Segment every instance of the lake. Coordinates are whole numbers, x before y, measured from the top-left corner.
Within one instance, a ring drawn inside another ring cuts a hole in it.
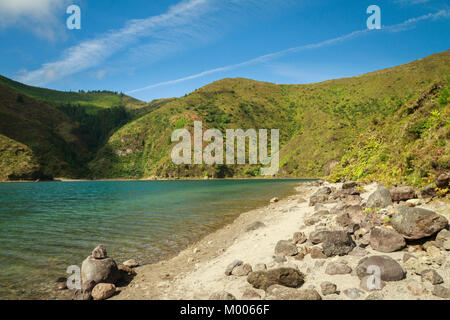
[[[119,263],[132,258],[143,264],[150,263],[172,256],[209,233],[232,221],[241,213],[266,205],[271,197],[284,197],[294,192],[294,187],[304,180],[216,180],[194,181],[103,181],[23,183],[1,183],[0,189],[0,299],[49,299],[58,297],[54,289],[57,277],[66,276],[66,268],[70,265],[79,265],[87,257],[95,246],[101,243],[105,244],[109,255]]]

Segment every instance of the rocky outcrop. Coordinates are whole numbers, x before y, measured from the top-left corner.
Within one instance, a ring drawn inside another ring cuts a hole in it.
[[[421,208],[400,206],[392,218],[391,222],[396,231],[403,235],[407,239],[419,239],[430,236],[445,228],[448,224],[448,220],[443,216],[437,214],[433,211]]]

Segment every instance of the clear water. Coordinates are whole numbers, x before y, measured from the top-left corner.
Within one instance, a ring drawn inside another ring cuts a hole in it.
[[[70,265],[79,265],[95,246],[101,243],[105,244],[109,255],[119,263],[132,257],[142,263],[152,263],[172,255],[214,230],[233,220],[238,214],[264,205],[272,197],[282,197],[292,193],[299,180],[235,180],[215,181],[133,181],[20,183],[0,184],[0,299],[38,299],[53,297],[56,278],[66,275],[65,270]]]

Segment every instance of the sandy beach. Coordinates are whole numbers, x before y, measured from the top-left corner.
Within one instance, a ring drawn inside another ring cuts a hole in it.
[[[404,262],[405,254],[411,254],[420,259],[429,255],[420,245],[408,245],[404,249],[389,253],[381,253],[368,246],[358,248],[346,256],[325,257],[313,259],[309,253],[308,243],[304,246],[297,245],[299,252],[305,253],[283,258],[274,255],[274,248],[280,240],[292,240],[294,233],[301,232],[307,235],[321,227],[340,229],[336,222],[336,215],[328,215],[315,223],[308,221],[319,210],[329,210],[336,206],[336,202],[310,206],[308,199],[321,187],[312,183],[304,183],[296,187],[296,194],[262,208],[241,214],[234,222],[211,234],[179,253],[176,257],[154,264],[135,268],[137,274],[127,287],[118,287],[118,294],[111,298],[120,300],[135,299],[209,299],[213,293],[224,291],[231,294],[237,299],[277,299],[263,290],[254,288],[247,282],[247,276],[226,275],[225,271],[232,261],[239,260],[255,268],[263,263],[268,270],[281,267],[293,268],[306,275],[302,289],[313,289],[320,293],[322,283],[327,282],[333,283],[338,289],[332,294],[322,295],[321,299],[364,299],[368,298],[389,299],[443,299],[432,294],[433,284],[423,281],[420,274],[409,269]],[[362,256],[387,255],[403,266],[407,274],[406,278],[400,281],[387,282],[382,290],[371,293],[360,289],[360,280],[354,272]],[[444,285],[448,286],[450,282],[450,269],[449,252],[444,250],[439,253],[444,258],[437,264],[431,261],[427,262],[429,267],[435,269],[443,279]],[[448,196],[424,203],[419,207],[431,209],[449,219],[450,215]],[[349,266],[353,272],[330,275],[326,268],[332,263]],[[365,185],[360,195],[363,204],[377,188],[376,184]],[[331,184],[324,182],[326,186],[338,190],[342,188],[342,184]],[[402,203],[390,206],[394,208]]]

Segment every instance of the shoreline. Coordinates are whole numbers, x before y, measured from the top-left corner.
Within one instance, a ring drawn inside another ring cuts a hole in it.
[[[256,209],[242,213],[232,222],[207,235],[203,238],[187,247],[174,256],[156,263],[140,266],[134,269],[137,274],[127,286],[117,288],[118,293],[110,299],[119,300],[207,300],[213,293],[226,291],[239,299],[250,299],[244,293],[250,290],[262,299],[271,298],[262,290],[254,289],[246,280],[246,276],[231,275],[227,277],[224,272],[229,264],[236,260],[242,260],[244,264],[249,264],[254,267],[259,264],[265,264],[267,268],[288,267],[296,268],[307,275],[307,281],[304,287],[320,290],[320,283],[325,280],[332,280],[341,289],[359,288],[360,282],[358,278],[349,274],[333,276],[325,274],[324,269],[325,260],[311,258],[309,254],[300,260],[287,256],[285,261],[278,261],[274,254],[274,248],[278,241],[292,239],[293,234],[300,231],[308,234],[314,230],[315,226],[306,226],[305,221],[315,213],[315,207],[308,204],[308,198],[319,188],[309,183],[299,183],[294,190],[294,194],[288,196],[275,203],[271,203]],[[416,299],[404,288],[410,283],[403,280],[401,286],[391,281],[383,291],[389,299]],[[333,262],[342,261],[354,268],[361,257],[351,255],[343,257],[334,257],[327,260]],[[439,199],[435,204],[428,203],[422,207],[437,208],[441,214],[448,211],[448,198],[445,198],[443,206]],[[360,196],[366,202],[369,194],[374,191],[377,184],[364,185],[365,191]],[[387,254],[396,260],[401,262],[404,250]],[[321,299],[350,299],[343,294],[323,297]],[[432,295],[429,288],[427,294],[420,299],[441,299]],[[372,255],[386,255],[369,248],[365,250]],[[262,227],[246,230],[257,222],[265,224]],[[323,209],[331,210],[335,203],[321,205]],[[340,188],[342,184],[324,183],[334,188]],[[443,274],[447,284],[450,279],[450,272]]]

